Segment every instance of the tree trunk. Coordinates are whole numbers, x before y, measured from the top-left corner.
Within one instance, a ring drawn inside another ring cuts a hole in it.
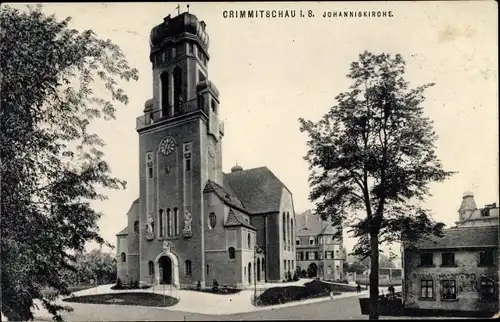
[[[371,256],[370,279],[370,309],[369,320],[379,320],[378,308],[379,282],[379,277],[378,273],[379,269],[379,251],[378,236],[378,232],[370,232]]]

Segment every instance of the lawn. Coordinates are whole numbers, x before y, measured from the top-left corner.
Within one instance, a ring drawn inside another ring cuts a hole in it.
[[[161,307],[167,307],[172,306],[178,303],[178,299],[169,296],[153,293],[131,292],[133,293],[120,293],[91,295],[67,298],[62,301],[69,302],[95,304],[108,304],[140,306]]]
[[[270,288],[263,292],[257,299],[257,306],[262,306],[273,305],[314,298],[325,297],[332,295],[338,295],[344,292],[353,292],[356,290],[352,287],[336,284],[326,283],[322,281],[314,280],[303,285],[305,286],[292,286],[276,287]]]

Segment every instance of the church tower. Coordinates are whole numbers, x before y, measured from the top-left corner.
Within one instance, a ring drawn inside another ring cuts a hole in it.
[[[166,16],[162,23],[152,28],[150,36],[150,59],[153,70],[153,98],[147,101],[142,115],[137,120],[136,129],[139,135],[140,192],[139,211],[140,232],[139,237],[140,259],[140,272],[136,272],[141,281],[171,284],[194,284],[199,281],[204,285],[205,275],[203,228],[205,218],[203,200],[203,189],[209,179],[222,184],[221,140],[224,134],[223,125],[219,119],[219,91],[208,79],[209,41],[205,23],[192,14],[186,12],[174,17]]]

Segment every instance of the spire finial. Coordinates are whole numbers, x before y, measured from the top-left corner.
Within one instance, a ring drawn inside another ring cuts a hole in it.
[[[189,9],[190,5],[188,3],[187,5],[187,11],[189,14]]]
[[[180,15],[180,5],[178,4],[176,8],[178,11],[178,15]]]

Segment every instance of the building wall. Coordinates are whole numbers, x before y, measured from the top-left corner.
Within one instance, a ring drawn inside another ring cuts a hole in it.
[[[282,245],[281,242],[281,233],[276,233],[281,230],[281,217],[279,213],[266,214],[265,220],[267,229],[266,234],[266,271],[266,277],[268,282],[278,282],[282,281],[281,276],[282,272],[281,267],[281,261],[280,254]]]
[[[476,311],[497,311],[498,307],[498,301],[486,301],[480,297],[480,281],[483,276],[495,280],[496,293],[498,294],[498,276],[497,272],[498,260],[493,267],[478,267],[480,249],[472,250],[459,250],[455,251],[455,261],[456,267],[441,267],[441,251],[433,251],[433,261],[434,265],[431,267],[420,267],[420,255],[415,251],[404,250],[404,274],[405,306],[411,308],[430,309],[453,310]],[[442,288],[441,281],[448,279],[456,281],[457,291],[457,300],[442,300]],[[421,299],[421,286],[420,284],[422,279],[432,279],[434,284],[434,299]],[[497,250],[495,250],[495,256],[497,256]]]
[[[127,269],[127,275],[122,281],[130,282],[140,280],[140,270],[139,272],[140,254],[139,248],[140,240],[141,224],[141,219],[139,215],[140,207],[140,202],[137,200],[133,202],[133,203],[127,214],[128,229],[127,242],[127,263],[126,261]],[[139,223],[139,233],[134,232],[134,224],[137,220]]]
[[[204,220],[203,197],[202,190],[206,182],[203,181],[201,172],[205,169],[204,162],[206,162],[205,150],[201,143],[202,134],[206,124],[198,117],[191,119],[184,119],[177,122],[165,124],[145,132],[141,132],[139,153],[140,161],[140,199],[139,208],[141,225],[140,244],[141,258],[140,256],[141,280],[151,282],[153,276],[148,274],[148,261],[154,261],[162,251],[163,240],[167,240],[172,243],[172,253],[178,257],[179,267],[179,277],[181,285],[186,284],[196,284],[199,280],[203,285],[205,281],[203,248]],[[155,235],[153,240],[146,240],[145,235],[147,222],[146,165],[146,152],[153,152],[153,178],[152,201],[149,207],[150,211],[153,215],[155,227]],[[172,237],[160,237],[158,217],[159,209],[175,208],[179,209],[178,236]],[[160,142],[167,136],[173,136],[176,142],[176,148],[173,153],[167,156],[157,153]],[[191,209],[192,221],[192,237],[183,237],[184,215],[187,207]],[[183,153],[183,146],[186,142],[192,144],[191,170],[186,172],[184,168]],[[188,275],[184,274],[186,260],[191,260],[192,274]],[[166,167],[170,167],[168,173]]]
[[[127,281],[128,269],[128,257],[126,254],[126,262],[122,262],[122,258],[121,254],[123,253],[128,254],[128,247],[127,235],[120,235],[118,236],[117,237],[116,257],[117,269],[117,278],[118,278],[123,282]]]
[[[291,229],[290,221],[295,222],[295,213],[293,207],[293,202],[291,193],[283,187],[282,192],[280,208],[279,235],[279,252],[280,262],[279,260],[280,273],[279,280],[281,281],[286,280],[286,275],[288,271],[292,271],[295,266],[295,229]],[[285,217],[285,231],[283,231],[283,217]],[[285,232],[285,237],[282,236]],[[288,214],[290,219],[288,221]]]

